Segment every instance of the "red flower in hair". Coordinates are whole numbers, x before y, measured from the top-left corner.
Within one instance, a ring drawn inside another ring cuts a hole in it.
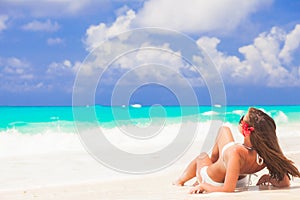
[[[242,132],[243,136],[245,137],[250,135],[253,130],[254,132],[254,127],[251,127],[244,121],[241,122]]]

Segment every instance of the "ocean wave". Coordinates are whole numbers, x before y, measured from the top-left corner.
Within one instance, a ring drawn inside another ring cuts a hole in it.
[[[287,123],[289,121],[287,116],[284,112],[280,111],[278,111],[274,117],[275,122],[278,123]]]
[[[238,115],[242,115],[246,113],[244,110],[233,110],[232,113]],[[231,114],[230,112],[229,114]]]
[[[50,130],[45,130],[44,132],[33,134],[24,134],[13,128],[5,131],[0,131],[0,157],[23,156],[28,155],[32,155],[49,153],[65,151],[82,151],[83,149],[78,136],[74,133],[67,132],[61,132]]]
[[[215,111],[209,111],[205,112],[201,115],[206,116],[218,115],[219,113]]]
[[[168,124],[152,124],[147,127],[130,125],[106,128],[92,124],[80,123],[78,128],[79,132],[76,131],[76,127],[73,127],[73,131],[68,130],[68,132],[63,131],[63,127],[59,128],[55,127],[45,129],[42,127],[36,127],[35,133],[24,133],[15,128],[11,128],[4,131],[0,131],[0,157],[22,156],[29,155],[33,155],[49,153],[72,151],[85,151],[80,137],[86,133],[91,134],[103,134],[112,145],[116,146],[122,150],[132,153],[144,154],[158,151],[166,147],[174,141],[178,134],[194,135],[190,142],[192,143],[195,140],[202,142],[212,124],[209,122],[198,122],[186,121],[184,122],[176,122]]]
[[[111,144],[121,149],[130,153],[140,153],[142,154],[155,152],[160,150],[172,143],[178,134],[194,134],[193,140],[201,144],[203,141],[210,141],[212,146],[215,136],[211,136],[207,139],[208,130],[213,130],[215,135],[220,125],[225,125],[230,127],[235,137],[242,140],[242,137],[238,130],[236,123],[218,121],[212,125],[213,120],[201,121],[202,122],[185,119],[166,123],[157,123],[139,124],[135,125],[131,124],[125,124],[118,126],[105,127],[100,124],[80,123],[76,125],[83,128],[78,130],[92,133],[103,134]],[[10,128],[0,131],[0,157],[8,157],[15,156],[32,155],[49,153],[67,151],[84,151],[80,136],[85,132],[77,132],[77,127],[72,122],[65,122],[54,125],[50,123],[41,123],[31,124],[24,133],[24,129]],[[286,121],[287,118],[283,112],[278,112],[275,120],[285,122],[277,126],[277,134],[279,138],[300,138],[300,127],[299,123]],[[183,132],[182,126],[187,127],[192,127],[187,131]],[[289,144],[284,144],[283,147],[288,149]]]
[[[130,106],[134,108],[141,108],[143,106],[140,104],[131,104]]]

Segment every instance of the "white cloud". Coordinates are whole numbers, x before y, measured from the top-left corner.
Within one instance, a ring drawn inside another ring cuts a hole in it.
[[[130,10],[132,10],[126,5],[120,8],[115,11],[116,16],[120,16],[125,14]]]
[[[217,48],[221,40],[215,37],[201,37],[197,42],[200,47],[204,48],[220,71],[225,82],[231,84],[243,84],[247,85],[252,84],[275,87],[300,85],[299,71],[299,67],[292,65],[288,62],[292,55],[299,47],[300,40],[298,36],[300,28],[298,24],[293,31],[287,33],[282,28],[274,27],[268,32],[261,33],[254,39],[252,44],[240,47],[238,50],[244,58],[240,58],[234,55],[228,55]],[[93,54],[102,53],[111,53],[113,48],[117,53],[119,49],[124,48],[123,44],[119,42],[118,46],[102,46],[99,52],[93,52],[92,50],[100,45],[105,40],[113,37],[122,32],[132,29],[137,24],[133,24],[142,19],[146,20],[146,16],[142,16],[144,10],[150,9],[151,5],[155,5],[156,0],[151,0],[145,4],[144,9],[136,14],[133,10],[128,10],[125,14],[118,16],[115,22],[109,25],[103,23],[91,26],[87,29],[86,34],[85,42],[87,50]],[[183,74],[193,83],[193,79],[195,75],[188,77],[189,74],[193,74],[193,70],[181,62],[173,62],[170,57],[149,52],[145,55],[137,53],[130,56],[123,56],[118,62],[119,69],[125,69],[128,67],[140,65],[143,63],[160,62],[165,64],[174,66],[174,70]],[[235,5],[241,5],[239,11],[244,11],[247,13],[238,15],[228,13],[228,18],[224,16],[224,12],[219,15],[215,14],[220,11],[217,6],[208,20],[212,27],[207,27],[207,31],[222,29],[222,25],[228,26],[224,21],[218,22],[219,17],[227,19],[237,17],[235,26],[249,14],[257,9],[261,6],[266,5],[271,1],[264,1],[261,3],[257,1],[247,2],[238,1]],[[164,0],[160,2],[162,7],[153,13],[162,21],[165,19],[163,15],[168,13],[161,14],[165,4],[170,2]],[[163,77],[158,72],[152,71],[149,73],[144,73],[136,74],[133,78],[138,79],[142,79],[150,74],[159,77]],[[85,63],[87,75],[92,73],[95,65],[91,63]],[[191,29],[183,26],[181,30],[193,32],[194,31],[205,31],[197,28]],[[205,8],[212,12],[213,7],[211,3],[207,3]],[[97,66],[101,65],[104,59],[100,56],[97,60]],[[229,7],[236,1],[231,1],[226,1]],[[173,1],[174,5],[172,9],[181,4]],[[178,16],[185,15],[184,11],[179,11]],[[193,3],[194,7],[197,7],[198,3]],[[189,8],[190,3],[186,7],[182,6],[185,9]],[[167,49],[167,44],[161,47]],[[174,24],[170,20],[168,24]],[[219,6],[224,6],[221,2]],[[177,52],[180,56],[182,52]],[[192,19],[196,19],[195,18],[188,16]],[[177,22],[179,24],[184,22]]]
[[[131,27],[132,20],[135,18],[135,12],[131,10],[128,10],[125,15],[120,15],[112,25],[108,27],[105,23],[101,23],[98,25],[93,25],[88,28],[86,32],[86,36],[85,43],[87,47],[88,50],[90,51],[97,47],[105,40],[113,37],[125,31],[128,31]]]
[[[47,71],[45,72],[49,75],[57,77],[58,76],[74,76],[78,68],[78,64],[79,65],[81,64],[79,62],[75,62],[74,64],[69,60],[65,59],[67,60],[65,60],[61,62],[53,62],[50,64],[49,65]]]
[[[284,62],[289,63],[292,61],[292,55],[295,50],[299,48],[300,42],[300,24],[298,24],[293,31],[292,31],[287,35],[286,36],[286,40],[284,46],[279,55],[284,61]]]
[[[63,44],[64,42],[65,41],[61,38],[58,37],[54,38],[48,38],[47,40],[47,44],[51,46],[54,45]]]
[[[132,74],[131,75],[127,74],[127,80],[126,84],[131,84],[133,80],[146,82],[149,81],[168,84],[181,84],[185,77],[178,77],[182,75],[182,70],[187,74],[192,74],[190,67],[190,65],[181,59],[181,52],[174,52],[167,43],[159,47],[151,49],[143,49],[132,52],[128,54],[123,55],[117,60],[111,68],[125,70],[121,72],[125,75],[124,71]],[[169,53],[173,51],[173,54]],[[116,81],[115,79],[110,81]]]
[[[0,89],[4,89],[12,91],[19,91],[25,89],[27,90],[29,88],[29,84],[36,78],[34,74],[33,75],[33,70],[31,66],[27,61],[14,57],[10,57],[6,58],[4,57],[0,57]]]
[[[3,58],[0,57],[0,66],[4,72],[11,73],[21,74],[25,71],[24,70],[29,68],[30,64],[28,62],[15,57]]]
[[[139,26],[156,27],[168,28],[190,33],[195,33],[213,31],[220,31],[224,32],[229,31],[235,28],[247,18],[251,14],[263,7],[270,5],[273,0],[254,0],[250,1],[230,0],[212,0],[208,1],[190,0],[181,1],[167,0],[150,0],[144,3],[144,7],[139,11],[138,11],[135,23]]]
[[[0,62],[1,72],[2,73],[5,75],[6,79],[12,79],[10,80],[17,79],[23,80],[25,79],[30,80],[34,78],[34,75],[32,74],[32,70],[29,63],[28,62],[15,57],[11,57],[7,58],[0,58]]]
[[[9,16],[4,15],[0,15],[0,32],[1,32],[7,28],[6,21],[7,23],[8,17]]]
[[[48,19],[47,21],[43,22],[35,20],[22,26],[22,29],[28,31],[40,31],[53,32],[57,31],[60,27],[60,25],[56,22],[52,22],[52,21]]]
[[[258,37],[255,38],[252,44],[245,46],[239,48],[239,52],[245,57],[241,59],[236,56],[227,55],[217,49],[217,45],[221,42],[218,38],[213,38],[203,37],[199,38],[197,42],[199,46],[205,49],[205,50],[212,59],[216,66],[220,70],[225,82],[232,84],[243,84],[247,85],[252,84],[261,85],[265,85],[273,87],[292,86],[300,86],[300,77],[297,73],[298,67],[283,62],[279,57],[284,48],[282,44],[286,44],[290,37],[285,37],[294,33],[298,26],[296,26],[294,30],[289,33],[285,33],[285,31],[279,28],[274,27],[268,32],[261,33]],[[296,48],[296,45],[293,50],[299,48],[299,43]]]
[[[70,0],[1,0],[1,6],[9,11],[14,10],[20,12],[30,12],[26,14],[36,17],[55,16],[75,15],[81,12],[85,12],[95,7],[99,8],[103,7],[107,7],[111,3],[107,0],[100,0],[102,1],[94,0],[76,0],[78,1]]]
[[[45,89],[48,90],[57,89],[61,89],[70,92],[72,88],[73,83],[76,72],[79,67],[81,63],[79,62],[72,62],[66,59],[61,62],[54,62],[49,65],[45,74],[33,68],[31,64],[25,60],[15,57],[10,57],[6,58],[4,57],[0,57],[0,89],[5,90],[12,92],[29,91]]]
[[[69,93],[71,93],[73,89],[74,80],[76,73],[79,68],[81,64],[80,62],[71,62],[70,60],[66,59],[60,62],[53,62],[49,64],[45,74],[44,81],[45,81],[42,86],[51,90],[54,89],[58,90],[57,89],[65,91]]]
[[[35,87],[37,88],[41,88],[44,87],[44,83],[42,82],[38,82],[40,83],[37,83]]]
[[[185,73],[186,76],[194,77],[195,72],[189,67],[187,63],[180,58],[181,54],[180,52],[175,52],[168,46],[170,45],[166,43],[159,46],[156,45],[156,50],[138,50],[121,56],[111,67],[106,73],[112,75],[106,77],[108,83],[115,83],[119,75],[115,73],[125,73],[130,71],[131,75],[127,77],[126,85],[134,80],[139,81],[143,80],[162,81],[167,81],[174,84],[176,81],[172,80],[172,75]],[[131,10],[127,10],[123,15],[118,16],[114,23],[109,26],[103,23],[97,25],[93,25],[88,28],[86,32],[86,37],[84,41],[86,45],[87,50],[97,58],[91,63],[86,61],[80,71],[82,73],[89,77],[93,75],[98,68],[105,68],[107,63],[103,62],[108,58],[102,56],[113,56],[111,55],[119,56],[118,52],[125,49],[136,49],[153,46],[153,44],[146,43],[152,39],[145,38],[149,36],[141,35],[137,36],[136,40],[130,41],[127,40],[126,36],[122,35],[119,41],[110,41],[105,47],[103,44],[104,40],[110,39],[126,31],[129,31],[132,27],[132,22],[135,18],[135,12]],[[145,67],[144,70],[135,68],[138,66],[147,65],[152,63],[159,64],[163,66],[168,66],[170,70],[170,76],[165,75],[165,70],[157,70],[157,68],[153,69]],[[101,48],[94,49],[100,45],[102,44]],[[176,84],[180,84],[180,77]],[[173,55],[169,53],[166,51],[173,52]],[[131,36],[131,33],[127,34]]]

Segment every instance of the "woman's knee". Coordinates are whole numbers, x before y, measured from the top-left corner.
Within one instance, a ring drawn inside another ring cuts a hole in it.
[[[218,137],[218,141],[216,142],[221,143],[227,143],[234,140],[232,133],[230,128],[226,126],[222,126],[219,131]]]
[[[232,137],[232,133],[230,128],[226,126],[222,126],[221,128],[220,126],[219,132],[219,136],[224,137],[229,137],[227,136]]]
[[[205,152],[200,153],[197,157],[197,160],[203,160],[209,158],[209,155]]]
[[[231,129],[227,126],[221,126],[219,131],[222,132],[230,132],[231,134]]]
[[[197,168],[203,168],[201,167],[206,166],[212,164],[212,162],[208,154],[204,152],[203,153],[199,153],[201,154],[197,156],[196,160]]]

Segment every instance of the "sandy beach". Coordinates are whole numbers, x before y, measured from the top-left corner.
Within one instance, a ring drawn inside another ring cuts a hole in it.
[[[260,187],[252,185],[234,193],[221,193],[199,194],[188,194],[190,186],[178,187],[171,184],[174,177],[178,174],[174,172],[165,172],[167,173],[156,175],[146,175],[139,177],[132,178],[115,181],[99,182],[80,184],[75,184],[56,186],[52,186],[22,190],[2,191],[0,193],[1,200],[29,200],[33,199],[38,200],[62,199],[66,200],[89,199],[87,200],[110,199],[126,199],[130,200],[135,199],[191,199],[251,199],[255,198],[262,199],[299,199],[300,187],[300,183],[299,179],[294,180],[290,188],[285,188],[279,189],[266,186]]]
[[[52,199],[75,200],[85,199],[89,200],[108,199],[126,199],[130,200],[135,199],[204,199],[251,199],[255,198],[262,199],[299,199],[300,187],[300,178],[292,179],[290,188],[275,188],[268,186],[254,186],[259,176],[267,172],[263,170],[257,174],[257,176],[252,175],[251,180],[252,184],[246,188],[239,188],[236,192],[232,193],[187,194],[194,180],[189,181],[184,187],[180,187],[172,185],[172,181],[181,173],[190,158],[197,152],[194,144],[191,149],[187,152],[187,156],[185,156],[172,166],[156,173],[143,175],[129,175],[117,173],[104,167],[88,155],[83,153],[75,155],[65,155],[62,157],[51,155],[42,155],[33,159],[28,159],[28,157],[17,158],[8,160],[1,159],[2,181],[0,191],[0,200],[48,200]],[[300,153],[291,150],[296,150],[296,144],[299,138],[288,138],[283,141],[285,145],[290,144],[290,147],[294,145],[286,155],[295,162],[298,168],[300,165]],[[107,173],[110,177],[106,179],[102,175]],[[57,158],[54,164],[53,157]]]
[[[217,0],[204,1],[194,0],[0,0],[0,200],[212,200],[300,200],[300,0],[229,0],[225,1]],[[202,185],[193,190],[197,178],[184,182],[195,174],[200,181],[216,186]],[[288,186],[287,173],[299,176],[291,178],[289,187],[281,188],[268,185],[268,180],[275,185]],[[248,185],[234,190],[234,186],[247,184],[243,176],[248,176]],[[196,192],[205,191],[201,194],[190,194],[191,190]],[[204,192],[221,190],[233,192]]]

